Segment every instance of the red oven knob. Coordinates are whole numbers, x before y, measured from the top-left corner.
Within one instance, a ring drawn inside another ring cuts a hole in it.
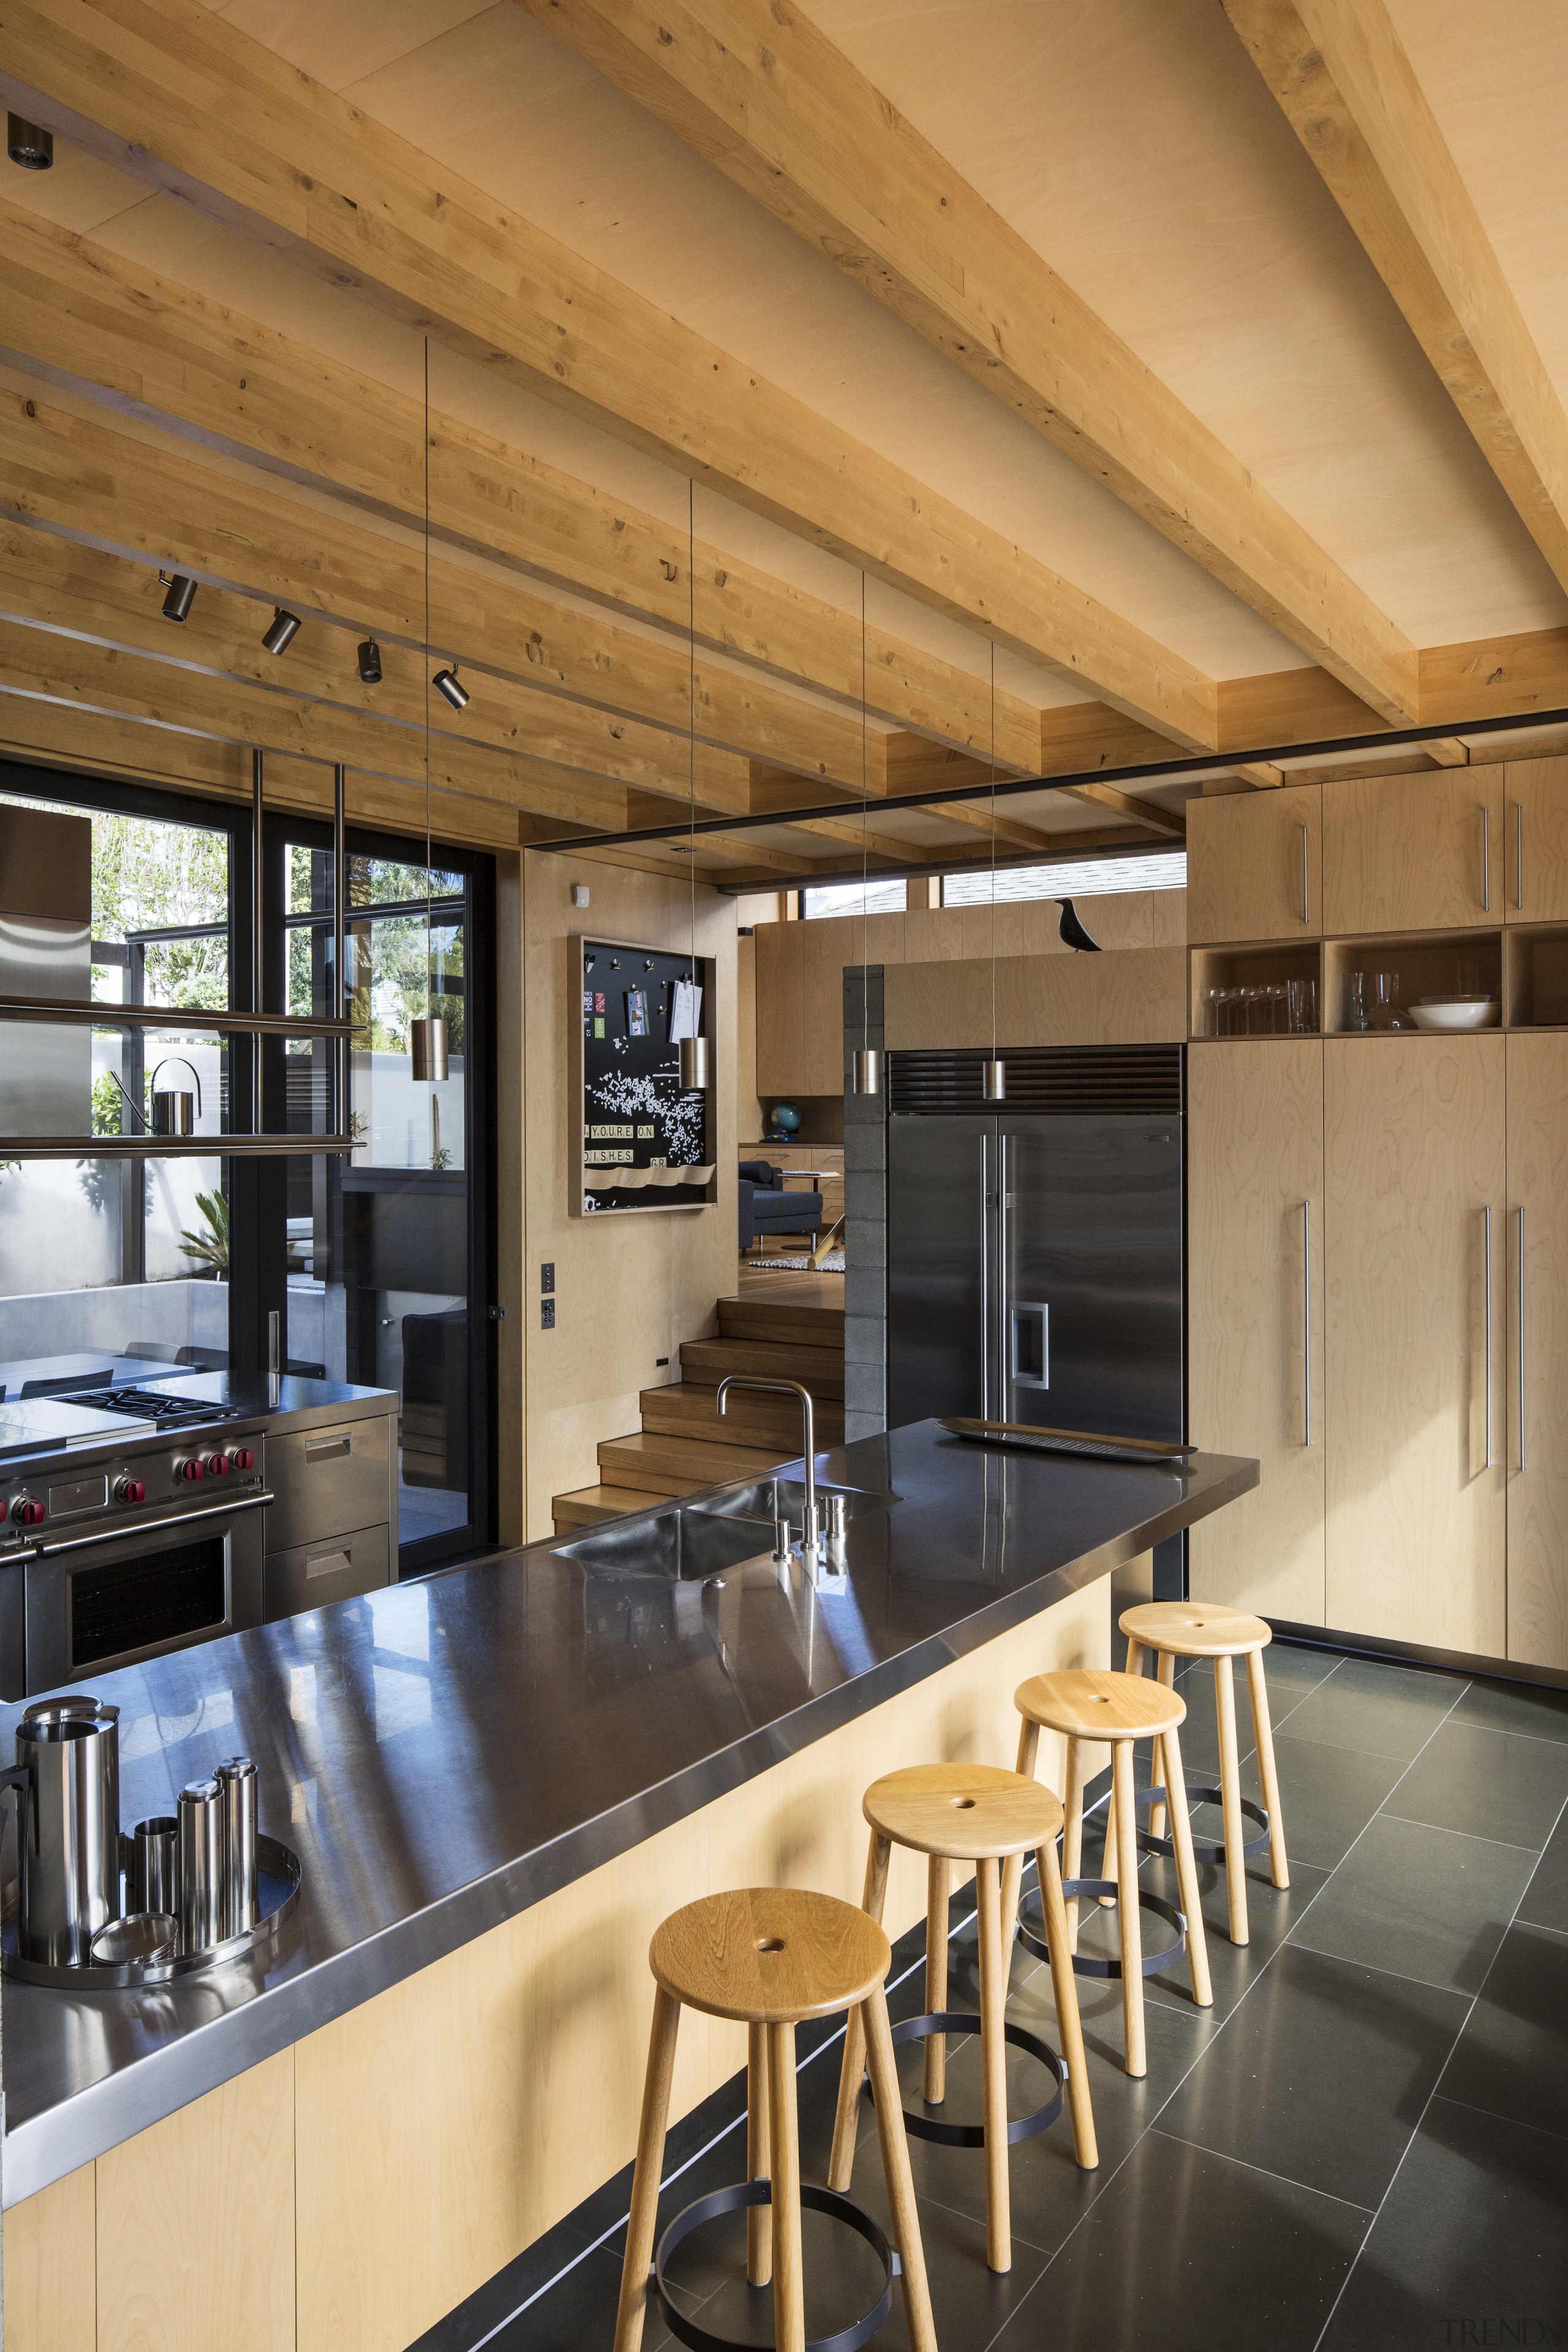
[[[202,1479],[205,1474],[205,1465],[201,1459],[195,1457],[186,1457],[175,1463],[175,1475],[186,1480],[195,1481]]]
[[[244,1473],[253,1470],[255,1458],[253,1450],[247,1447],[234,1449],[229,1457],[232,1466],[237,1471]]]
[[[46,1507],[42,1502],[22,1496],[13,1506],[13,1517],[22,1524],[31,1526],[40,1524],[46,1518]]]
[[[230,1460],[226,1452],[217,1451],[204,1457],[204,1466],[208,1475],[221,1476],[226,1475],[230,1467]]]
[[[117,1479],[114,1488],[114,1500],[131,1506],[145,1501],[146,1488],[143,1482],[127,1475],[123,1475]]]

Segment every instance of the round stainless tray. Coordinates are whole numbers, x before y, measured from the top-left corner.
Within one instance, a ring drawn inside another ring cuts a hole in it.
[[[95,1963],[61,1967],[25,1958],[16,1949],[17,1929],[14,1916],[0,1930],[0,1974],[16,1981],[71,1991],[102,1991],[154,1987],[248,1957],[271,1940],[298,1899],[302,1877],[300,1859],[290,1847],[267,1835],[258,1835],[257,1842],[260,1916],[255,1927],[198,1950],[158,1960],[114,1965]]]

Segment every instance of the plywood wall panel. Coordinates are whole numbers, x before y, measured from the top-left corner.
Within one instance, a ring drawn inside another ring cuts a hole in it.
[[[4,2215],[5,2336],[10,2352],[97,2352],[95,2167],[90,2162],[8,2210]]]

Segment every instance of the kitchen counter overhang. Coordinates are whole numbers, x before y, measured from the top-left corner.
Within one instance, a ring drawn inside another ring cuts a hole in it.
[[[301,1853],[305,1882],[296,1916],[265,1958],[142,1995],[72,1995],[5,1985],[5,2205],[22,2200],[1205,1517],[1257,1485],[1255,1462],[1198,1454],[1180,1469],[1055,1458],[967,1445],[929,1421],[819,1456],[822,1483],[893,1497],[849,1519],[842,1593],[782,1586],[766,1557],[726,1569],[718,1583],[599,1568],[547,1542],[101,1677],[94,1691],[121,1706],[122,1822],[170,1811],[178,1787],[225,1754],[246,1751],[259,1766],[261,1825]],[[616,1549],[660,1513],[618,1522]],[[720,1488],[668,1508],[724,1501]],[[20,1710],[0,1711],[6,1748]]]

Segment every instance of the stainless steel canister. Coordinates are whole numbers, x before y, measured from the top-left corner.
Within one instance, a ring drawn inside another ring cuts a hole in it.
[[[216,1778],[191,1782],[180,1790],[177,1804],[179,1830],[180,1912],[183,1948],[186,1954],[195,1954],[224,1939],[226,1933],[225,1860],[225,1812],[223,1792]]]
[[[153,1817],[137,1823],[132,1835],[132,1843],[129,1909],[133,1913],[179,1914],[179,1857],[177,1817]]]
[[[221,1762],[216,1776],[224,1794],[227,1934],[234,1935],[247,1931],[257,1924],[259,1904],[258,1865],[258,1772],[252,1760],[237,1756]]]
[[[18,1787],[19,1912],[17,1946],[23,1957],[58,1967],[87,1964],[94,1935],[120,1914],[118,1746],[118,1706],[82,1696],[38,1701],[28,1706],[16,1732],[16,1768],[27,1783]]]

